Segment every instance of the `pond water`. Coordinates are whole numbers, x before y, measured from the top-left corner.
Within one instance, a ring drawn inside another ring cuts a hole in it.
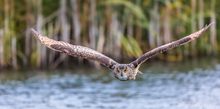
[[[101,68],[100,70],[88,68],[80,68],[80,70],[58,71],[52,71],[44,72],[46,71],[8,72],[1,72],[0,77],[0,109],[119,109],[117,108],[124,109],[220,109],[220,63],[215,59],[210,61],[204,60],[190,61],[182,63],[173,63],[169,64],[163,63],[147,63],[146,66],[141,68],[141,71],[145,74],[138,76],[138,80],[132,81],[120,81],[113,78],[109,71],[102,71],[106,68]]]

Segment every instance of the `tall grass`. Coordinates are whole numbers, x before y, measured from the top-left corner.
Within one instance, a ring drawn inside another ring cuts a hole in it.
[[[220,46],[219,43],[220,39],[217,35],[219,31],[217,23],[220,20],[217,13],[218,11],[217,7],[220,6],[220,2],[215,0],[208,1],[202,0],[191,0],[187,1],[179,0],[101,0],[87,0],[83,1],[79,0],[59,0],[59,2],[52,0],[0,0],[0,68],[12,68],[16,69],[27,68],[56,68],[60,65],[67,66],[71,66],[70,62],[75,64],[85,62],[82,59],[70,58],[68,56],[59,54],[47,49],[34,39],[32,39],[29,29],[33,27],[34,28],[53,39],[66,41],[73,44],[77,44],[89,47],[99,51],[119,61],[123,61],[130,60],[157,46],[161,45],[180,38],[199,29],[209,22],[217,22],[211,27],[210,31],[206,32],[205,36],[190,44],[168,52],[158,57],[160,59],[165,59],[169,61],[177,61],[185,59],[181,57],[195,56],[193,57],[201,56],[214,55],[218,54]]]

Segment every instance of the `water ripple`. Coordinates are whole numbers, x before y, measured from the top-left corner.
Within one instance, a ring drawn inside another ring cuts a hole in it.
[[[176,71],[170,72],[165,71],[161,73],[155,73],[152,71],[146,70],[144,75],[142,75],[142,79],[135,81],[122,82],[114,79],[108,79],[113,77],[108,75],[98,76],[82,74],[74,74],[68,73],[62,74],[54,74],[46,76],[42,76],[36,75],[24,80],[11,80],[0,84],[0,108],[3,109],[64,109],[110,109],[114,108],[139,109],[147,108],[148,109],[175,109],[179,108],[184,109],[218,109],[220,106],[220,69],[218,64],[215,68],[209,69],[197,69],[184,72],[180,72]],[[106,79],[99,80],[103,77]]]

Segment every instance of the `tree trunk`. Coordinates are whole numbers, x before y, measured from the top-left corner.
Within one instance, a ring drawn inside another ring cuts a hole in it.
[[[81,28],[80,21],[79,16],[80,18],[78,7],[79,3],[78,5],[77,0],[71,0],[72,12],[73,12],[72,15],[73,27],[74,39],[75,39],[74,43],[76,44],[80,44],[80,36]]]
[[[204,20],[205,16],[204,18],[204,10],[205,12],[204,7],[204,0],[199,0],[199,10],[198,14],[199,12],[198,19],[198,24],[199,28],[205,27],[204,26],[204,22],[205,24]],[[208,43],[207,39],[205,38],[203,38],[200,40],[196,42],[200,42],[199,45],[197,44],[198,45],[197,48],[201,48],[201,51],[204,51],[201,53],[205,54],[208,54],[209,50],[210,49],[206,49],[208,48],[203,46],[205,46],[204,43]],[[199,53],[195,54],[198,55],[198,54]]]
[[[96,49],[96,42],[97,28],[97,23],[95,18],[96,16],[96,0],[90,0],[90,10],[89,25],[89,34],[90,42],[90,46],[92,49]]]
[[[196,0],[191,0],[191,7],[192,11],[191,14],[192,12],[191,17],[191,32],[195,32],[196,30],[196,24],[197,26],[196,21]],[[196,41],[193,41],[191,44],[191,54],[194,56],[196,53]],[[189,55],[190,53],[188,51],[184,50],[185,52],[185,54]]]
[[[153,16],[154,18],[153,17],[154,21],[155,29],[156,45],[158,46],[162,45],[162,40],[160,39],[163,39],[159,36],[161,36],[160,33],[161,35],[160,26],[160,19],[159,6],[158,8],[159,3],[157,1],[154,6]]]
[[[4,50],[3,37],[3,31],[4,30],[0,29],[0,69],[3,68],[4,62]]]
[[[41,46],[41,45],[39,41],[37,41],[37,53],[39,57],[38,58],[37,62],[37,66],[42,68],[46,68],[47,64],[46,48],[47,47]],[[42,32],[43,17],[42,14],[42,0],[37,0],[37,16],[36,27],[37,31]]]
[[[106,36],[107,36],[106,39],[107,40],[106,45],[106,49],[104,50],[107,54],[112,55],[113,51],[112,53],[112,47],[113,49],[112,44],[113,46],[112,41],[113,41],[112,38],[113,40],[112,36],[111,29],[112,16],[112,12],[111,7],[107,5],[105,8],[104,14],[105,16],[105,22],[104,26],[105,24]]]
[[[10,58],[10,54],[8,50],[11,50],[9,49],[10,45],[10,44],[7,43],[8,38],[10,38],[9,34],[10,35],[9,23],[10,21],[9,22],[10,16],[10,0],[4,0],[4,26],[3,31],[4,35],[3,33],[4,37],[3,35],[2,38],[3,43],[2,43],[4,48],[3,49],[3,58],[4,64],[8,63],[8,61]]]
[[[160,35],[160,18],[158,6],[158,3],[155,3],[154,6],[153,10],[151,10],[150,15],[149,30],[149,42],[150,48],[154,48],[154,47],[162,45]],[[155,43],[156,41],[156,45]]]
[[[119,60],[121,57],[121,38],[122,34],[119,21],[118,20],[116,12],[114,15],[113,13],[111,25],[111,30],[110,32],[112,33],[113,41],[113,46],[112,50],[114,50],[113,55]]]
[[[217,32],[216,27],[217,29],[216,24],[217,23],[216,20],[215,8],[216,0],[212,0],[211,3],[211,22],[215,22],[215,24],[211,26],[210,40],[212,48],[211,46],[211,52],[214,54],[216,54],[217,50],[217,44],[218,46],[217,41],[216,35],[217,37]]]
[[[142,42],[142,37],[143,33],[142,35],[143,30],[142,32],[142,27],[138,26],[133,27],[135,28],[134,32],[134,36],[137,41],[137,42],[141,42],[141,40]],[[136,0],[136,5],[142,6],[141,5],[141,0]],[[140,47],[141,45],[141,43],[140,43]],[[123,30],[123,32],[124,32],[124,31]]]
[[[169,43],[171,40],[171,28],[170,23],[171,25],[170,18],[171,15],[170,14],[171,10],[169,6],[170,2],[169,0],[166,1],[166,6],[164,12],[165,10],[164,22],[163,27],[164,25],[163,29],[164,27],[164,41],[165,43]]]
[[[199,20],[198,18],[199,22],[199,28],[202,28],[204,25],[204,0],[199,0]]]
[[[60,0],[60,17],[61,33],[61,38],[60,38],[61,40],[66,42],[70,42],[69,39],[70,41],[69,36],[69,26],[67,21],[66,12],[66,1],[68,0]],[[55,67],[61,63],[62,62],[64,62],[64,65],[65,67],[68,66],[68,61],[66,60],[68,60],[65,54],[61,54],[60,58],[56,60],[55,64],[54,62],[54,67]]]
[[[14,37],[13,36],[11,44],[11,48],[12,52],[11,50],[12,56],[12,65],[15,70],[18,69],[17,60],[17,51],[16,44],[17,46],[16,42],[16,38]]]
[[[132,24],[127,24],[127,33],[128,31],[127,36],[130,37],[134,37],[134,29]],[[133,19],[131,16],[130,20],[132,23],[132,19]]]
[[[103,50],[105,41],[104,32],[104,27],[101,23],[100,25],[99,28],[99,37],[97,45],[97,51],[101,52],[102,54]]]
[[[31,34],[29,29],[33,26],[34,18],[32,11],[32,5],[30,0],[26,0],[27,5],[26,12],[26,23],[27,25],[25,35],[25,57],[23,61],[24,61],[24,65],[27,66],[29,66],[31,51],[32,45],[32,41]]]
[[[151,17],[149,22],[149,26],[148,39],[149,48],[154,48],[155,47],[154,40],[155,31],[154,30],[154,25],[155,25],[153,20],[152,15],[150,15]]]

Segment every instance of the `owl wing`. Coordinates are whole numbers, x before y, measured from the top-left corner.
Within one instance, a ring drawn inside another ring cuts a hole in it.
[[[89,48],[77,45],[73,45],[66,42],[61,41],[57,41],[49,38],[45,36],[42,36],[40,33],[33,29],[31,29],[32,34],[44,45],[49,48],[55,51],[64,53],[71,56],[75,57],[79,57],[81,58],[94,60],[99,62],[103,65],[111,69],[113,68],[113,65],[117,64],[117,62],[101,53]]]
[[[137,67],[138,66],[143,63],[150,58],[160,53],[162,53],[170,49],[174,48],[178,46],[183,45],[194,40],[200,36],[203,34],[201,33],[203,33],[214,23],[210,23],[210,24],[206,26],[198,31],[191,34],[176,41],[174,41],[170,43],[163,45],[153,49],[148,52],[147,52],[140,57],[136,59],[136,60],[130,63],[131,64],[132,64]]]

